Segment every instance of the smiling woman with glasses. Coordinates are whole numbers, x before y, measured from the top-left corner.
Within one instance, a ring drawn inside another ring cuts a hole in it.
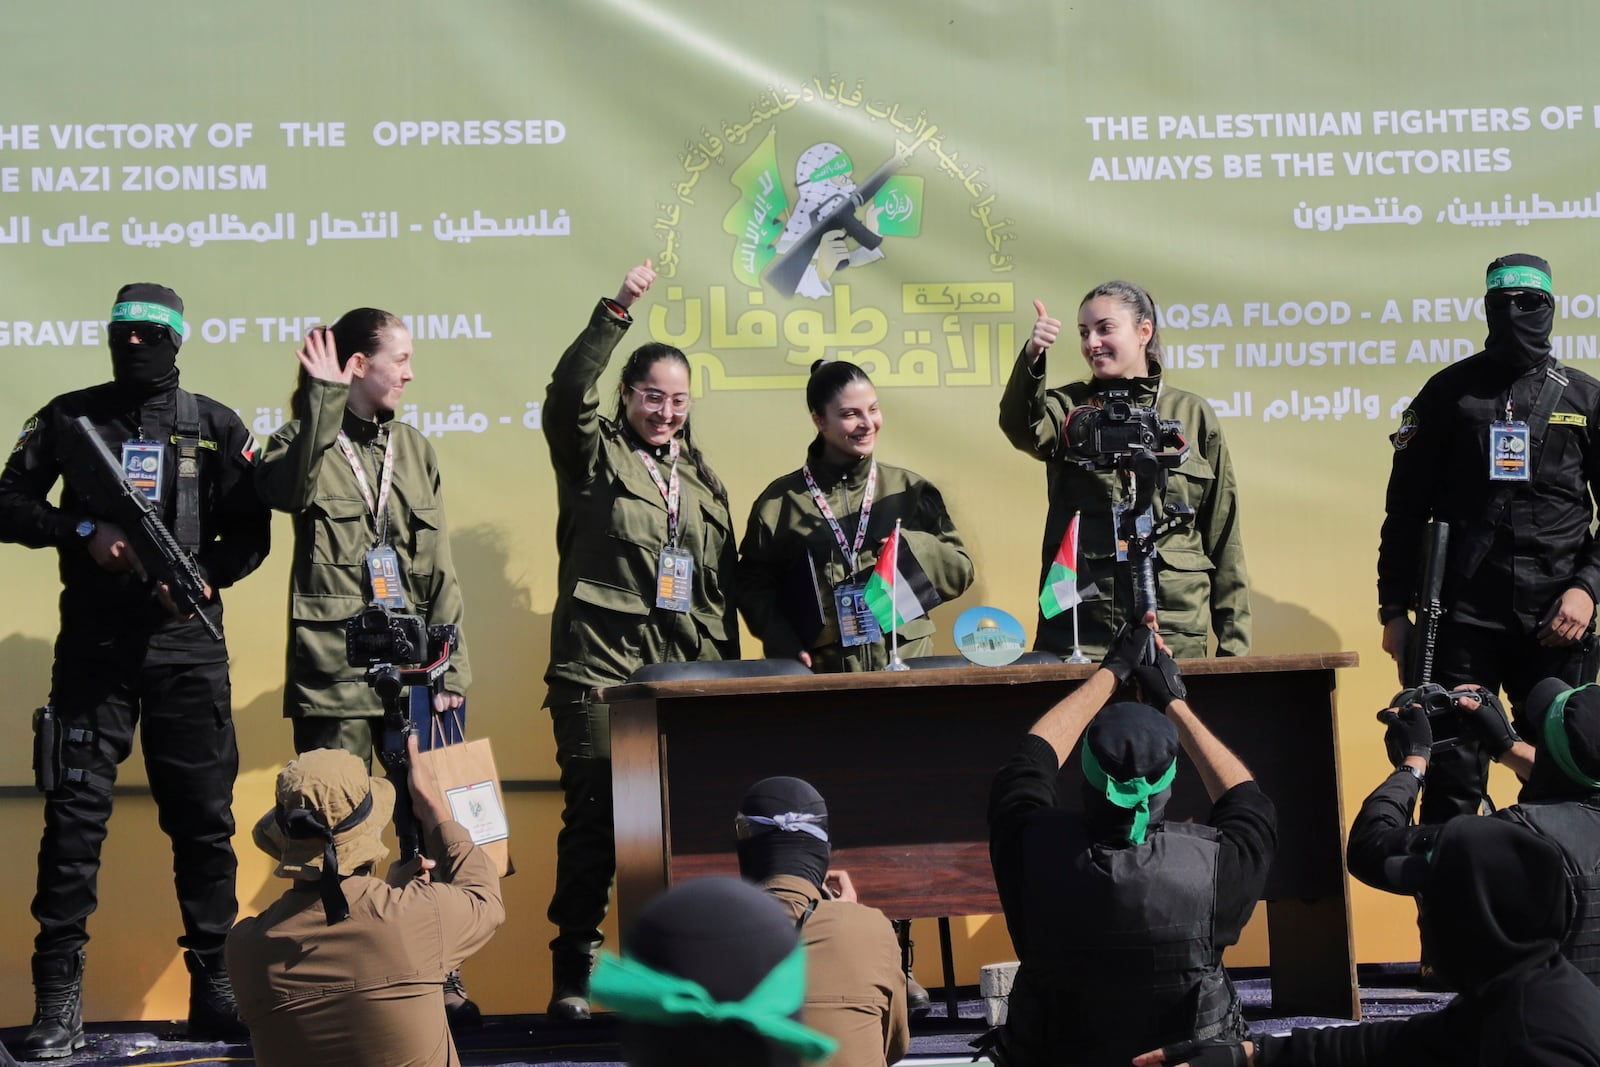
[[[554,984],[549,1014],[568,1021],[588,1018],[588,977],[615,870],[608,709],[587,699],[591,688],[622,683],[643,664],[739,658],[738,637],[731,587],[736,560],[726,491],[694,443],[690,426],[690,375],[687,357],[676,347],[651,341],[634,350],[622,368],[613,416],[601,415],[600,377],[632,319],[629,309],[652,285],[656,274],[648,261],[629,270],[615,299],[601,299],[586,327],[559,360],[547,391],[541,418],[558,485],[558,587],[546,680],[566,803],[557,844],[556,885],[547,917],[559,932],[552,944]]]

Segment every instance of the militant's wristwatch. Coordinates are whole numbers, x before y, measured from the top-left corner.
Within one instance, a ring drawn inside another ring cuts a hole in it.
[[[75,528],[75,532],[79,538],[86,539],[90,538],[97,531],[97,522],[91,518],[85,518],[78,523]]]

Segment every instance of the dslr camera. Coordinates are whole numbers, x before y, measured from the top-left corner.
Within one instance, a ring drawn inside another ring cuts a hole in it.
[[[1430,682],[1402,691],[1396,695],[1390,706],[1398,708],[1420,703],[1428,718],[1435,751],[1457,747],[1466,736],[1468,728],[1464,715],[1457,705],[1457,699],[1462,696],[1480,697],[1480,692],[1476,687],[1468,686],[1453,690],[1447,690],[1435,683]]]
[[[347,661],[351,666],[368,669],[384,666],[407,666],[427,664],[439,659],[447,647],[455,644],[455,627],[451,625],[429,626],[421,616],[397,613],[379,602],[367,607],[346,621],[346,641]]]
[[[1181,421],[1161,418],[1154,408],[1134,404],[1127,389],[1113,389],[1103,392],[1103,403],[1099,406],[1084,406],[1073,410],[1067,424],[1068,450],[1086,467],[1108,469],[1126,465],[1126,460],[1140,456],[1167,456],[1188,453]]]

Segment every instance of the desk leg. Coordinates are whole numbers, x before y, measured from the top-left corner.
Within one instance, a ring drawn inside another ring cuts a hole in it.
[[[628,930],[639,909],[668,886],[667,812],[663,787],[661,742],[654,699],[611,704],[611,740],[613,783],[614,835],[617,862],[616,889],[619,930]]]
[[[1359,1020],[1360,1010],[1347,901],[1343,894],[1313,899],[1282,899],[1267,901],[1272,1006],[1276,1015],[1311,1015]]]
[[[953,957],[952,936],[950,918],[946,916],[939,916],[938,921],[941,961],[944,984],[944,996],[948,1020],[953,1021],[957,1019],[959,1014],[959,1002]]]

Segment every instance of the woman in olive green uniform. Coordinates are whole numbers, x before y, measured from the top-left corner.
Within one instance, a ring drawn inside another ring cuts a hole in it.
[[[740,608],[752,633],[763,640],[766,656],[799,659],[818,672],[882,670],[889,662],[888,636],[841,635],[838,606],[842,592],[863,587],[882,547],[900,521],[902,542],[912,553],[942,599],[955,599],[972,584],[975,570],[936,487],[913,472],[877,462],[873,451],[883,421],[874,387],[865,372],[851,362],[818,362],[807,385],[807,402],[818,435],[809,448],[805,466],[769,484],[753,506],[740,549]],[[898,632],[901,658],[928,655],[932,650],[933,621],[926,615],[908,621]],[[866,637],[862,644],[843,643]]]
[[[557,482],[558,593],[553,618],[546,704],[553,716],[565,806],[558,844],[556,882],[548,916],[559,932],[552,944],[555,985],[549,1011],[564,1020],[588,1018],[588,977],[615,871],[608,710],[587,700],[590,688],[623,683],[636,668],[648,663],[739,658],[730,584],[736,563],[726,491],[693,443],[689,427],[689,367],[681,350],[652,342],[634,351],[623,367],[614,418],[601,416],[599,380],[616,345],[633,322],[629,309],[656,277],[649,261],[629,271],[615,299],[599,301],[586,328],[559,359],[546,394],[541,418]]]
[[[1083,469],[1068,451],[1066,425],[1073,409],[1098,405],[1107,389],[1126,389],[1132,404],[1154,407],[1161,418],[1181,421],[1190,457],[1168,474],[1164,501],[1188,505],[1193,519],[1158,539],[1156,550],[1157,611],[1161,633],[1174,657],[1207,656],[1207,632],[1215,633],[1217,656],[1244,655],[1250,648],[1251,617],[1234,472],[1218,418],[1205,399],[1163,383],[1157,313],[1151,295],[1133,283],[1110,280],[1088,293],[1079,307],[1080,347],[1093,377],[1052,390],[1045,387],[1045,351],[1056,341],[1061,325],[1035,300],[1038,320],[1005,388],[1000,407],[1000,426],[1014,446],[1046,462],[1049,500],[1042,556],[1041,587],[1074,513],[1081,513],[1077,567],[1079,586],[1095,585],[1098,595],[1077,606],[1080,640],[1087,655],[1098,657],[1124,618],[1115,554],[1114,505],[1130,495],[1121,472]],[[1072,615],[1066,612],[1038,622],[1036,648],[1061,653],[1072,650],[1074,642]]]

